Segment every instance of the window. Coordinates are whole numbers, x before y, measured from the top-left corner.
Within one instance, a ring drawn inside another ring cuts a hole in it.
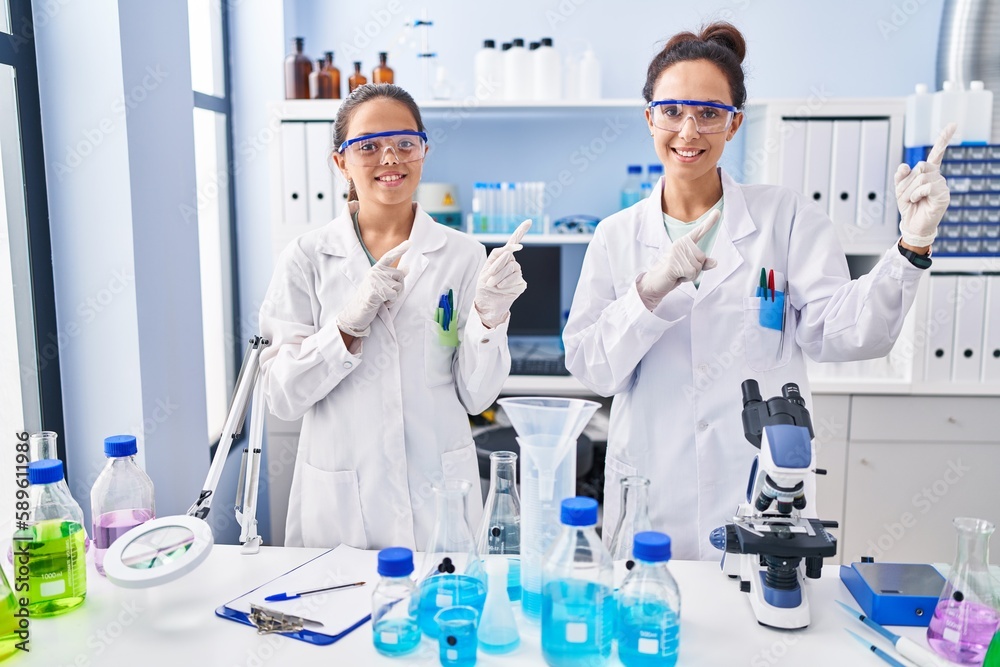
[[[59,337],[56,327],[50,243],[31,8],[28,0],[0,1],[0,61],[0,342],[0,437],[5,446],[0,446],[0,489],[12,489],[16,451],[12,445],[17,432],[51,430],[63,433],[63,424],[59,369]],[[5,492],[0,495],[0,531],[9,536],[12,531],[8,521],[14,517],[14,496]],[[11,26],[16,26],[16,35],[7,34]],[[60,442],[60,458],[65,458]]]
[[[226,29],[227,5],[220,0],[188,0],[189,33],[194,101],[194,128],[197,192],[197,218],[199,241],[209,443],[217,442],[223,429],[242,354],[242,346],[238,344],[236,284],[234,277],[234,227],[231,184],[231,123],[228,85]]]

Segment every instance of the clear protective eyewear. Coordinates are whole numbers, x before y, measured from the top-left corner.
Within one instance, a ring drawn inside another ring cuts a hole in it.
[[[681,130],[688,117],[693,119],[699,134],[707,134],[720,133],[728,130],[732,123],[734,116],[740,111],[736,107],[714,102],[669,99],[652,101],[647,104],[654,126],[660,129],[676,132]]]
[[[427,140],[427,135],[423,132],[407,130],[398,130],[375,133],[361,136],[343,142],[338,150],[349,162],[362,166],[377,166],[383,163],[385,152],[390,149],[393,153],[397,163],[406,163],[420,160],[424,157]]]

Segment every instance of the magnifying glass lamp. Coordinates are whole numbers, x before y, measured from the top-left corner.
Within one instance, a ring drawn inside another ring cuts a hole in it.
[[[248,407],[252,406],[248,447],[243,453],[234,513],[241,526],[241,553],[258,554],[262,540],[257,531],[256,519],[263,425],[263,406],[262,387],[256,382],[259,372],[259,355],[270,341],[254,335],[245,354],[219,444],[203,488],[198,498],[185,515],[160,517],[137,526],[115,540],[105,554],[104,567],[107,579],[119,586],[127,588],[146,588],[170,582],[191,572],[206,559],[214,544],[213,532],[206,519],[232,445],[241,435]]]

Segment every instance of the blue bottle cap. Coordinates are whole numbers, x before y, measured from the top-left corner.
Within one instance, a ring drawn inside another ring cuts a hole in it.
[[[117,435],[105,438],[104,443],[104,450],[107,457],[117,457],[132,456],[137,453],[136,437],[129,435]]]
[[[660,164],[649,164],[648,167],[648,171],[651,175],[655,173],[662,174],[663,172],[663,166]]]
[[[408,576],[414,571],[413,558],[413,554],[410,549],[401,547],[391,547],[381,550],[378,554],[378,563],[377,568],[378,574],[382,576],[395,577]]]
[[[645,531],[634,534],[633,553],[635,559],[650,562],[662,562],[669,561],[671,557],[671,538],[667,535],[663,533],[652,531]]]
[[[627,174],[642,174],[642,169],[641,165],[628,165],[627,170]]]
[[[576,497],[563,500],[561,504],[561,521],[564,525],[575,526],[589,526],[596,525],[598,514],[598,504],[595,499],[586,497]]]
[[[57,482],[64,479],[63,462],[58,459],[45,459],[29,463],[28,468],[28,480],[30,484],[47,484]]]

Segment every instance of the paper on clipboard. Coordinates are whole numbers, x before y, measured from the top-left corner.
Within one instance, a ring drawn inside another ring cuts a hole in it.
[[[374,553],[342,545],[326,552],[224,605],[229,610],[249,614],[252,604],[271,610],[293,615],[319,622],[323,627],[308,626],[317,632],[328,635],[336,635],[355,625],[370,612],[372,591],[378,578]],[[289,593],[365,580],[366,585],[309,595],[293,600],[268,602],[264,599],[269,595],[285,592]]]

